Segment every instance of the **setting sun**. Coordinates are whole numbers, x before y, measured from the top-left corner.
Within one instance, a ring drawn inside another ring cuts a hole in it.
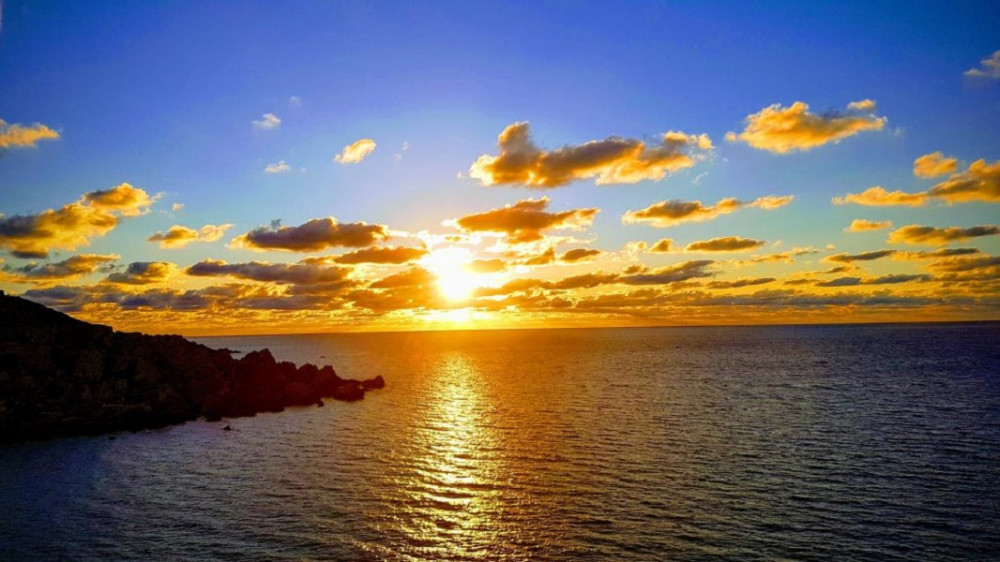
[[[423,266],[437,277],[436,285],[442,297],[453,302],[465,301],[471,298],[475,289],[479,286],[479,275],[468,270],[467,265],[472,260],[472,255],[469,251],[459,248],[450,247],[434,250],[423,259]]]

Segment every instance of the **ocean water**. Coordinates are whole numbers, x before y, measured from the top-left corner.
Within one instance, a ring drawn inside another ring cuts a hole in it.
[[[0,447],[0,560],[880,560],[1000,560],[1000,324],[612,329],[201,338],[209,346],[248,350],[269,347],[278,359],[331,363],[343,377],[366,378],[381,373],[389,385],[358,403],[338,403],[231,420],[230,424],[195,422],[161,430],[98,438],[80,438]]]

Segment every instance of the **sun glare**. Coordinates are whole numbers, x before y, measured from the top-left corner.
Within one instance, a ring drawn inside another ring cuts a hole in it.
[[[437,277],[438,290],[443,297],[450,301],[463,301],[472,297],[473,292],[480,284],[480,276],[467,270],[465,265],[472,260],[472,254],[467,250],[459,248],[446,248],[433,251],[423,259],[423,265]]]

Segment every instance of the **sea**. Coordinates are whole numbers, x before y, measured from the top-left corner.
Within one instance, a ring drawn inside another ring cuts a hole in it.
[[[343,378],[385,377],[387,386],[354,403],[335,402],[213,423],[198,421],[158,430],[0,446],[0,561],[96,560],[176,561],[450,560],[857,560],[890,561],[1000,560],[1000,323],[811,326],[641,328],[300,335],[199,338],[207,346],[248,351],[267,347],[280,360],[332,364]]]

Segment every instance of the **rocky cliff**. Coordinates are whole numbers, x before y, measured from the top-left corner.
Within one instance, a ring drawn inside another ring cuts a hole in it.
[[[215,350],[179,336],[159,336],[117,332],[106,326],[90,324],[23,299],[0,293],[0,442],[6,442],[167,426],[203,416],[210,420],[249,415],[265,411],[279,411],[288,406],[322,404],[322,398],[357,400],[363,398],[366,391],[384,386],[381,376],[363,381],[341,379],[332,367],[277,362],[268,350],[254,351],[236,360],[228,350]]]

